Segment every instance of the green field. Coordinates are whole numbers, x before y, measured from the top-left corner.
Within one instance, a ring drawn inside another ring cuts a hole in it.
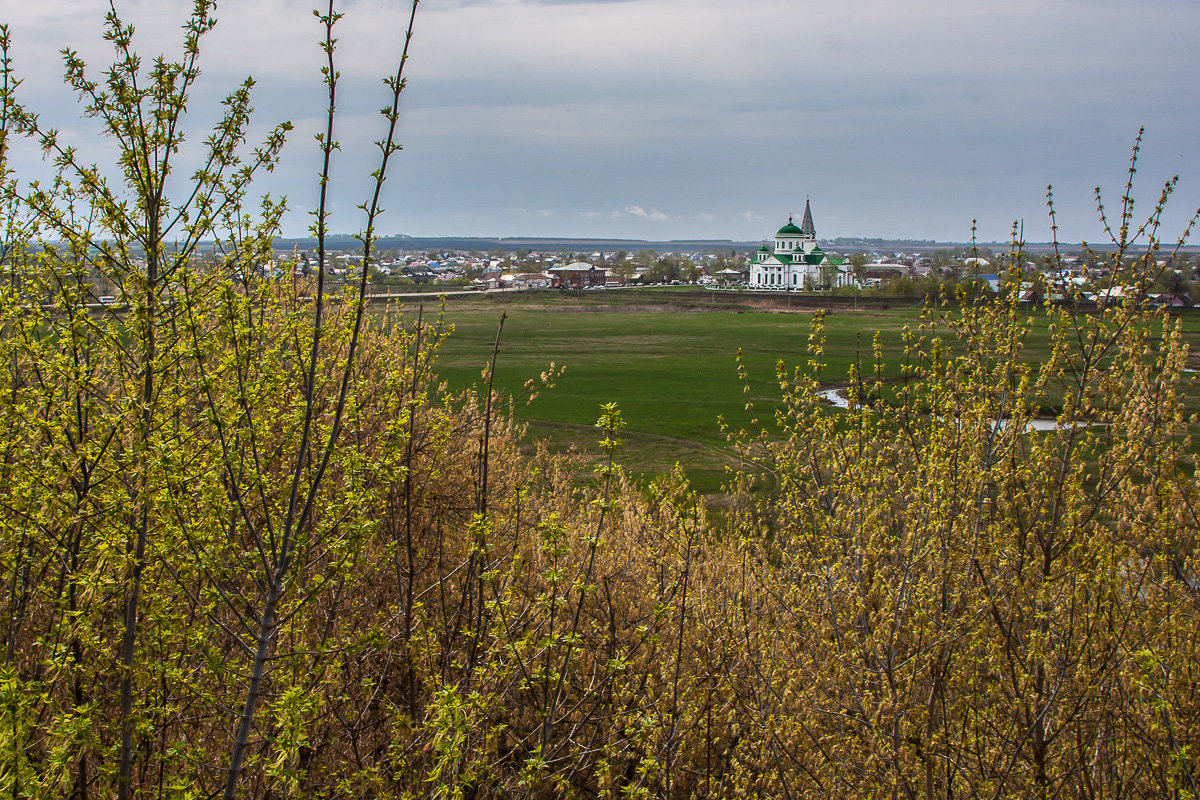
[[[719,415],[736,428],[747,423],[746,396],[737,375],[736,355],[741,349],[749,377],[750,397],[764,412],[777,394],[774,384],[775,363],[781,359],[789,365],[804,363],[812,312],[792,310],[760,311],[747,308],[711,311],[676,303],[648,305],[643,293],[607,292],[603,298],[542,295],[527,299],[451,298],[445,317],[456,328],[440,355],[439,374],[455,389],[478,382],[490,356],[502,312],[507,311],[497,366],[496,386],[504,394],[520,394],[524,383],[553,364],[566,368],[555,387],[527,406],[517,405],[517,416],[529,423],[531,435],[549,439],[554,447],[577,446],[587,452],[596,451],[594,423],[601,403],[617,402],[627,424],[622,461],[635,473],[658,474],[680,461],[699,491],[717,493],[732,455],[718,424]],[[826,313],[827,342],[823,383],[843,382],[856,357],[869,369],[873,335],[881,331],[888,377],[896,374],[901,354],[900,333],[905,324],[919,325],[919,309],[909,308],[879,310],[836,309]],[[1035,361],[1045,354],[1046,338],[1043,328],[1028,343],[1026,357]]]

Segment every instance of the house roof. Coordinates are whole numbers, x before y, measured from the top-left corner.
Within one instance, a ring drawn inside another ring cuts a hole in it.
[[[809,254],[798,251],[794,253],[774,253],[773,258],[780,264],[793,264],[820,265],[824,264],[838,269],[839,272],[846,271],[840,268],[846,263],[845,259],[836,255],[830,256],[823,252],[819,247],[815,247]]]
[[[605,267],[598,267],[585,262],[574,262],[564,266],[556,266],[547,270],[547,272],[577,272],[606,271]]]

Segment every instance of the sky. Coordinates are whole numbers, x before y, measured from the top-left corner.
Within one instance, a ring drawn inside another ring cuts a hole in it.
[[[573,0],[421,0],[410,54],[399,135],[402,145],[385,188],[380,233],[419,236],[530,236],[650,239],[764,239],[810,201],[819,237],[879,237],[965,241],[976,223],[980,241],[1006,241],[1015,222],[1029,241],[1047,241],[1046,187],[1052,184],[1062,240],[1103,242],[1093,192],[1097,185],[1116,216],[1133,140],[1146,127],[1135,185],[1138,212],[1150,213],[1164,181],[1180,175],[1162,230],[1173,241],[1200,204],[1200,6],[1196,0]],[[256,80],[251,144],[283,119],[296,126],[279,166],[256,189],[289,198],[284,234],[305,235],[315,206],[320,158],[313,136],[323,121],[321,30],[309,0],[221,0],[218,26],[202,41],[202,77],[189,111],[196,144],[219,112],[219,99],[250,74]],[[404,0],[343,0],[338,27],[339,111],[331,228],[357,231],[384,122],[377,112],[389,99],[380,79],[394,71],[410,9]],[[9,26],[21,100],[101,166],[114,151],[61,82],[61,48],[77,49],[98,77],[113,53],[101,38],[105,0],[7,0],[0,16]],[[135,48],[145,57],[177,55],[188,0],[117,0],[118,12],[136,27]],[[34,149],[21,150],[20,174],[28,179],[48,174]]]

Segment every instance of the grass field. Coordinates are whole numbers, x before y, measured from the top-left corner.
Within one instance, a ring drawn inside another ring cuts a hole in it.
[[[529,424],[531,435],[548,439],[553,447],[577,446],[586,452],[596,451],[594,425],[601,403],[617,402],[627,424],[622,460],[631,471],[655,475],[680,462],[699,491],[717,493],[732,455],[718,424],[719,415],[736,428],[747,422],[746,396],[737,376],[736,356],[740,348],[749,375],[750,397],[764,412],[773,397],[775,363],[781,359],[789,365],[804,363],[812,312],[764,311],[742,306],[708,311],[704,305],[668,300],[673,295],[645,292],[601,292],[585,297],[538,295],[498,300],[485,297],[455,298],[447,304],[446,319],[456,327],[442,352],[438,373],[456,389],[479,381],[490,355],[502,311],[508,311],[497,366],[496,387],[505,394],[520,394],[524,383],[553,364],[566,368],[555,387],[516,413]],[[919,308],[840,310],[826,312],[826,370],[821,379],[833,385],[843,380],[856,357],[870,365],[872,336],[880,330],[890,377],[896,374],[901,354],[900,333],[905,324],[919,324]],[[1045,355],[1046,335],[1039,329],[1028,344],[1027,357],[1034,361]],[[1200,329],[1188,315],[1189,329]]]

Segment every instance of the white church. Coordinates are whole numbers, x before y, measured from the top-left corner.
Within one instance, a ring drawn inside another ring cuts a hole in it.
[[[797,228],[789,214],[788,223],[778,230],[775,236],[773,249],[764,243],[750,263],[750,288],[800,290],[843,286],[852,283],[852,275],[841,256],[825,254],[818,245],[809,204],[807,198],[801,225]]]

